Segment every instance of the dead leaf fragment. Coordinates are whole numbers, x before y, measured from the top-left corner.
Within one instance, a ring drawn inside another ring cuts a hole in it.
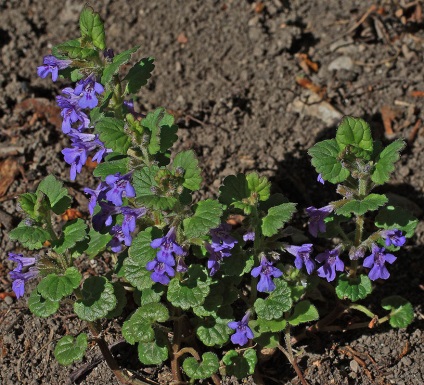
[[[296,83],[302,87],[307,89],[313,92],[321,97],[325,94],[325,88],[315,84],[310,80],[306,77],[302,76],[298,76],[297,78],[296,76]]]
[[[188,39],[184,33],[185,32],[181,32],[178,36],[177,39],[178,43],[182,44],[186,44],[188,41]]]
[[[395,119],[396,115],[394,111],[389,107],[389,106],[385,105],[381,107],[381,114],[385,131],[385,134],[390,137],[394,135],[394,132],[392,128],[392,121]]]
[[[299,66],[307,73],[311,70],[314,72],[318,72],[319,67],[318,63],[314,62],[309,58],[307,54],[301,53],[300,53],[295,56],[297,57]]]
[[[7,192],[11,184],[14,182],[15,178],[19,172],[19,166],[18,161],[14,158],[8,157],[4,161],[0,162],[0,197],[4,196]]]
[[[69,209],[67,209],[61,216],[62,220],[66,221],[70,221],[78,218],[82,218],[83,216],[81,212],[77,209],[71,208]]]
[[[410,92],[412,93],[410,93],[412,97],[424,97],[424,91],[416,90],[412,91]]]

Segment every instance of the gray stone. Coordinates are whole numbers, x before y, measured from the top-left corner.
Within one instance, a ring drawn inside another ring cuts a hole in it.
[[[354,65],[353,60],[348,56],[340,56],[332,61],[328,66],[328,70],[332,71],[345,70],[350,71],[353,69]]]

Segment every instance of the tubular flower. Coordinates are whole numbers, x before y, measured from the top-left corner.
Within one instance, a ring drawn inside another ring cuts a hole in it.
[[[320,267],[317,271],[319,277],[326,278],[329,283],[334,280],[336,276],[336,271],[344,271],[344,265],[343,261],[339,258],[340,248],[336,248],[332,250],[327,250],[323,253],[318,254],[315,260],[321,263],[324,262],[324,265]]]
[[[229,250],[233,248],[238,241],[230,234],[231,229],[231,225],[226,223],[222,223],[216,228],[210,230],[210,234],[212,239],[212,246],[215,251],[219,251],[225,249]]]
[[[322,233],[326,231],[326,226],[324,220],[333,210],[333,207],[330,205],[328,205],[318,209],[313,206],[306,208],[306,212],[310,218],[308,224],[308,228],[311,235],[317,238],[318,232]]]
[[[312,274],[312,273],[315,268],[315,262],[311,259],[311,254],[313,250],[313,244],[304,244],[300,246],[289,246],[285,249],[291,254],[295,256],[295,260],[294,263],[297,269],[301,269],[304,264],[308,274]]]
[[[231,337],[231,341],[236,344],[243,346],[247,343],[249,339],[253,339],[254,335],[252,331],[248,325],[249,318],[250,316],[250,312],[247,312],[241,321],[232,321],[228,323],[228,327],[236,331]]]
[[[133,187],[130,182],[131,178],[131,172],[121,176],[121,173],[117,173],[112,175],[106,176],[105,182],[109,185],[110,189],[106,194],[106,199],[108,200],[117,206],[122,206],[123,203],[122,198],[124,196],[131,198],[135,197],[135,191]]]
[[[185,255],[184,251],[181,246],[176,243],[176,232],[173,226],[164,237],[158,238],[153,240],[150,245],[154,249],[160,248],[159,249],[156,257],[158,262],[162,262],[167,264],[170,266],[175,266],[175,260],[173,254],[180,256]]]
[[[93,74],[84,79],[80,80],[75,87],[74,94],[78,96],[81,96],[77,104],[82,108],[89,108],[91,109],[97,106],[98,100],[95,94],[100,94],[104,92],[104,87],[100,83],[96,82],[94,74]]]
[[[381,248],[374,244],[372,246],[372,251],[371,255],[365,258],[363,262],[363,266],[371,269],[369,273],[369,278],[372,280],[377,280],[378,278],[385,279],[389,278],[390,274],[385,265],[386,262],[392,264],[397,258],[393,255],[385,252],[385,248]]]
[[[51,73],[53,82],[57,81],[58,75],[58,71],[66,68],[73,62],[70,60],[61,60],[52,55],[48,55],[43,58],[43,65],[38,67],[37,68],[37,74],[42,78],[46,78],[50,72]]]
[[[35,265],[37,261],[37,257],[25,257],[21,254],[9,253],[9,260],[10,260],[18,264],[16,268],[9,273],[11,279],[13,280],[12,285],[12,289],[15,293],[17,298],[23,297],[25,290],[25,283],[32,279],[37,277],[39,272]],[[30,268],[27,271],[23,271],[26,267]]]
[[[387,247],[391,245],[398,247],[399,247],[403,246],[406,242],[406,238],[403,234],[401,230],[395,229],[391,229],[393,230],[386,230],[382,232],[382,236],[385,240],[385,243]]]
[[[251,274],[254,278],[255,277],[261,276],[257,285],[257,290],[260,292],[272,292],[276,286],[272,278],[275,277],[280,277],[283,273],[277,268],[273,266],[272,262],[268,261],[268,260],[265,256],[261,256],[260,266],[256,267],[252,269]]]

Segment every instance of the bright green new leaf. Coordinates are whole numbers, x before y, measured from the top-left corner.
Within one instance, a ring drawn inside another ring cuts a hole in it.
[[[388,182],[390,178],[390,174],[394,171],[395,167],[395,163],[400,159],[400,153],[405,147],[405,142],[399,139],[393,142],[386,147],[379,153],[378,157],[374,160],[375,164],[374,170],[371,175],[372,181],[378,185]]]
[[[280,205],[269,208],[267,215],[262,219],[262,224],[261,226],[263,235],[268,236],[268,237],[277,234],[279,229],[283,227],[290,219],[296,210],[296,203],[285,203]]]
[[[398,229],[405,233],[405,236],[409,238],[413,236],[415,229],[418,224],[418,219],[413,216],[410,212],[400,207],[395,207],[390,205],[380,209],[375,219],[375,225],[380,228],[387,229]]]
[[[337,129],[336,140],[341,151],[348,146],[355,155],[364,159],[369,159],[373,150],[373,143],[370,126],[363,119],[345,116]]]
[[[124,80],[128,81],[126,88],[126,93],[134,94],[138,92],[142,86],[146,85],[148,80],[151,76],[151,74],[155,67],[154,63],[154,59],[151,57],[146,57],[148,58],[143,58],[139,61],[130,69],[128,73],[125,77]]]
[[[196,205],[195,212],[193,216],[184,220],[184,226],[185,234],[188,239],[201,237],[209,232],[210,229],[215,228],[220,224],[223,210],[221,205],[218,201],[210,199],[206,199],[208,200],[201,201]]]
[[[74,337],[70,335],[65,336],[60,339],[56,345],[54,351],[54,355],[59,364],[64,365],[69,365],[73,363],[82,359],[84,355],[88,345],[87,340],[87,336],[85,333],[81,333],[74,340]]]
[[[354,213],[356,215],[362,215],[369,211],[373,211],[386,204],[388,200],[386,196],[382,194],[370,194],[361,200],[355,200],[357,199],[350,200],[342,206],[335,210],[338,215],[350,216],[351,213]]]
[[[45,194],[49,198],[50,206],[53,212],[58,215],[63,214],[70,206],[71,198],[68,194],[68,190],[64,187],[62,182],[58,181],[53,175],[49,175],[41,181],[37,188],[37,192],[40,191]]]
[[[76,245],[76,243],[82,241],[88,237],[87,230],[87,226],[82,219],[78,218],[65,224],[63,228],[63,233],[61,237],[58,241],[54,243],[54,248],[57,253],[63,253],[69,249],[70,249]]]
[[[391,296],[383,299],[382,302],[382,307],[386,310],[390,310],[390,318],[389,322],[392,327],[399,328],[404,328],[408,326],[413,320],[414,316],[414,311],[411,303],[402,297],[398,296]]]
[[[362,274],[354,278],[350,278],[345,274],[341,274],[338,278],[336,289],[337,296],[341,299],[348,299],[354,302],[358,300],[367,297],[371,293],[372,289],[371,282],[367,275]]]
[[[51,238],[50,234],[42,228],[34,225],[32,226],[26,226],[23,220],[16,228],[10,231],[8,235],[11,240],[16,240],[20,242],[24,247],[30,250],[39,249],[43,248],[43,243]]]
[[[335,139],[326,140],[316,143],[313,147],[308,150],[308,154],[312,157],[311,162],[318,174],[322,175],[323,179],[335,184],[342,182],[347,179],[350,174],[348,170],[342,166],[341,162],[339,159],[340,148]]]
[[[103,51],[106,47],[104,26],[99,14],[95,12],[89,7],[84,7],[80,15],[79,24],[80,22],[80,29],[82,37],[88,37],[93,43],[93,45]]]
[[[294,308],[293,312],[288,319],[288,321],[292,326],[296,326],[302,323],[313,321],[319,319],[319,314],[315,306],[309,301],[305,300],[297,303]]]
[[[80,319],[91,322],[106,317],[108,313],[116,307],[117,302],[112,284],[104,277],[93,276],[85,279],[82,289],[82,299],[78,299],[74,304],[74,310]]]
[[[28,300],[28,306],[31,312],[35,315],[39,317],[44,318],[48,317],[56,312],[59,308],[59,301],[54,301],[45,298],[40,295],[37,290],[33,290]]]
[[[219,370],[219,361],[215,353],[207,352],[202,355],[202,360],[199,364],[194,357],[190,357],[184,360],[183,365],[183,369],[188,376],[193,380],[200,379],[205,379],[210,377]]]
[[[228,351],[224,356],[222,360],[225,365],[225,372],[227,376],[234,376],[238,378],[238,379],[242,379],[254,373],[255,367],[257,363],[257,357],[255,349],[248,349],[243,352],[244,353],[233,350]]]
[[[168,353],[167,338],[164,333],[158,330],[155,330],[155,336],[153,341],[145,342],[140,342],[138,345],[138,356],[141,363],[145,365],[159,365],[163,363],[168,357]]]
[[[259,317],[268,320],[278,319],[282,317],[284,312],[288,311],[292,305],[291,292],[285,280],[275,278],[274,281],[276,285],[276,289],[272,292],[269,295],[266,299],[259,298],[255,301],[254,306],[256,312]]]
[[[105,68],[102,75],[101,79],[101,83],[104,85],[108,84],[112,79],[115,74],[117,74],[121,66],[127,63],[131,58],[132,54],[136,52],[140,48],[137,46],[130,49],[122,52],[114,57],[112,63],[108,64]]]
[[[270,197],[270,192],[271,184],[266,177],[261,177],[255,172],[251,172],[246,175],[246,178],[250,194],[256,194],[259,201],[265,201]]]
[[[172,163],[172,168],[175,174],[177,169],[183,169],[183,177],[184,181],[183,186],[192,191],[196,191],[200,189],[202,180],[200,169],[198,166],[198,160],[193,150],[189,150],[180,152],[176,155]]]
[[[71,295],[75,289],[79,286],[82,278],[82,276],[79,272],[75,267],[68,267],[63,275],[58,275],[53,273],[48,275],[40,281],[37,287],[38,292],[45,298],[54,301],[58,301],[67,296]]]
[[[104,143],[105,147],[121,153],[126,154],[131,144],[131,139],[126,133],[124,129],[124,122],[118,119],[110,117],[105,117],[96,124],[95,129],[100,136],[100,140]]]

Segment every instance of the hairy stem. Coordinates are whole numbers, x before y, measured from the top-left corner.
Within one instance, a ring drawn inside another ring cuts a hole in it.
[[[174,308],[174,317],[177,317],[174,321],[174,327],[173,340],[171,348],[171,369],[173,380],[177,382],[181,382],[182,380],[181,372],[179,367],[178,360],[181,342],[182,330],[181,313],[180,309]]]

